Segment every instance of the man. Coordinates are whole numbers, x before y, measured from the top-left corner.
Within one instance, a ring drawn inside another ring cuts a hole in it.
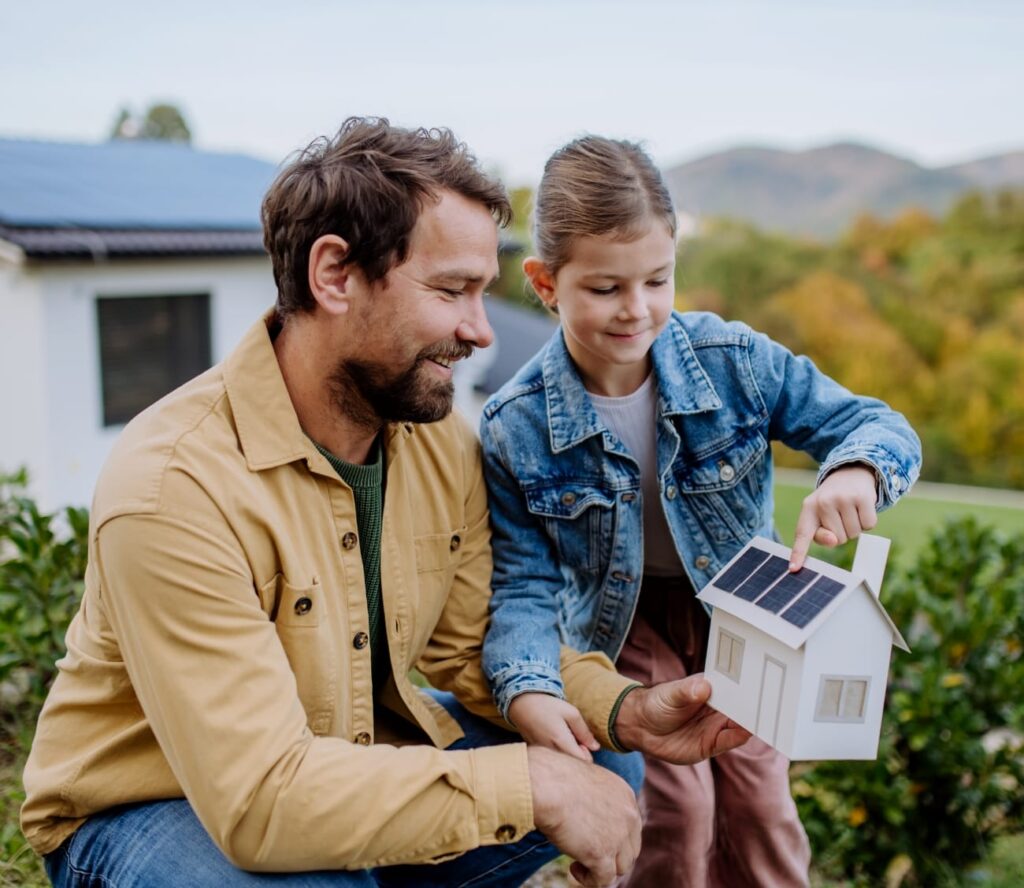
[[[633,759],[607,750],[616,743],[687,762],[733,747],[748,735],[702,705],[709,690],[699,679],[635,691],[601,655],[563,652],[565,689],[605,748],[594,765],[517,742],[502,729],[479,665],[491,570],[486,504],[476,440],[452,409],[451,364],[493,339],[483,309],[484,288],[497,272],[497,225],[510,217],[505,194],[448,131],[402,130],[380,120],[349,119],[333,140],[319,140],[283,171],[263,201],[263,226],[278,288],[277,304],[226,360],[145,411],[125,428],[99,481],[93,507],[86,589],[26,767],[23,827],[58,887],[86,877],[110,886],[226,886],[515,885],[560,850],[576,858],[575,870],[586,885],[605,885],[629,867],[639,848],[639,817],[633,792],[616,771],[638,782]],[[413,666],[456,696],[416,691],[407,675]]]

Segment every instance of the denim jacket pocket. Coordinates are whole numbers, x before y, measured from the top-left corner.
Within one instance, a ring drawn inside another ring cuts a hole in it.
[[[758,433],[739,440],[734,440],[719,450],[705,454],[702,459],[677,465],[676,481],[686,503],[711,539],[716,542],[745,541],[759,529],[771,524],[771,515],[767,513],[771,497],[765,495],[764,488],[768,481],[769,452],[766,440]]]
[[[614,524],[614,497],[602,489],[586,484],[568,481],[556,485],[529,488],[524,491],[527,509],[542,522],[548,535],[554,542],[561,562],[575,570],[591,573],[597,573],[608,560],[605,549],[611,547]]]

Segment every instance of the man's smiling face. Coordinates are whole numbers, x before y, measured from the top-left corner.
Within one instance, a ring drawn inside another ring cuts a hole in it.
[[[440,420],[451,411],[453,399],[452,363],[493,342],[493,333],[486,319],[483,302],[486,287],[497,276],[497,226],[485,205],[445,190],[423,208],[411,235],[408,258],[371,287],[355,309],[363,332],[360,344],[338,362],[330,378],[342,410],[352,412],[346,394],[353,386],[374,416],[365,420],[428,422]]]

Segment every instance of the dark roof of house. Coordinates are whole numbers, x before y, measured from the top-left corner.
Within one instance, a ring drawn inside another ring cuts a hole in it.
[[[275,165],[249,156],[201,151],[187,145],[157,141],[113,141],[96,145],[0,139],[0,238],[20,247],[30,258],[60,259],[205,255],[258,255],[263,253],[259,213],[261,200],[277,172]]]
[[[487,316],[495,332],[496,352],[494,359],[476,388],[488,395],[493,394],[525,364],[551,337],[557,325],[556,319],[551,315],[534,311],[498,298],[491,298],[487,304]]]

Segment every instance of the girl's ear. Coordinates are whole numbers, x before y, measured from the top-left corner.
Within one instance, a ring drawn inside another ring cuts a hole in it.
[[[557,297],[555,291],[555,280],[541,259],[532,256],[525,259],[522,266],[525,274],[541,302],[549,309],[555,310],[557,303]]]
[[[320,237],[311,245],[308,268],[308,279],[310,291],[320,308],[333,316],[346,313],[351,305],[355,283],[353,269],[345,264],[349,249],[347,242],[339,236],[329,234]]]

